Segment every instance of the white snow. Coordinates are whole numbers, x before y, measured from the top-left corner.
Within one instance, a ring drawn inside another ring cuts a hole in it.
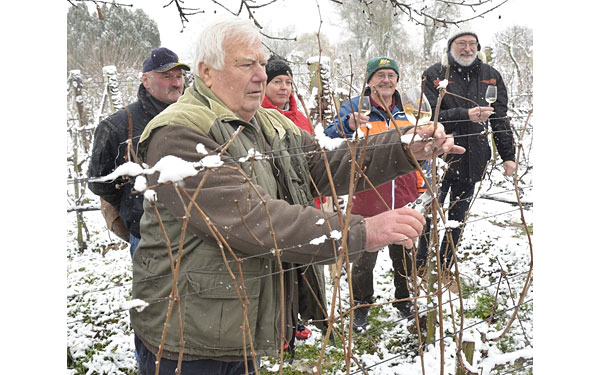
[[[142,312],[149,304],[146,302],[142,300],[138,299],[133,299],[135,300],[127,301],[121,303],[120,308],[124,310],[128,310],[134,308],[139,312]]]
[[[134,187],[133,187],[135,191],[141,192],[145,191],[147,187],[147,180],[145,176],[137,176],[135,179]]]
[[[333,150],[337,148],[347,140],[340,138],[331,138],[325,135],[323,126],[320,122],[314,127],[315,137],[321,147],[325,150]]]
[[[323,243],[327,240],[327,236],[326,235],[322,235],[322,236],[315,238],[308,242],[312,245],[319,245]]]
[[[121,165],[117,167],[114,171],[109,174],[105,176],[90,179],[90,182],[105,182],[112,181],[119,177],[126,176],[137,176],[145,172],[139,164],[132,162],[126,162]]]
[[[196,151],[201,154],[207,155],[208,153],[204,144],[200,143],[196,145]]]
[[[188,177],[195,176],[197,173],[193,163],[184,160],[174,155],[168,155],[163,157],[151,168],[145,171],[146,174],[151,174],[156,172],[160,173],[158,180],[158,183],[174,182],[179,182]]]
[[[239,159],[239,162],[246,162],[249,160],[258,160],[262,158],[262,154],[258,151],[253,148],[251,148],[248,152],[246,156]]]
[[[220,156],[218,155],[209,155],[204,157],[198,162],[200,163],[195,163],[194,166],[197,166],[203,169],[206,168],[215,168],[223,165],[224,163]]]
[[[330,234],[330,236],[332,239],[339,240],[342,238],[342,233],[338,230],[333,230]]]
[[[156,202],[157,200],[157,193],[153,190],[146,190],[144,193],[144,198],[149,201],[152,202]]]

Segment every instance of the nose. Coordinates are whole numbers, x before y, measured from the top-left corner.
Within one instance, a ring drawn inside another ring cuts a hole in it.
[[[184,79],[184,77],[171,77],[170,81],[170,85],[176,87],[183,87]]]
[[[256,81],[261,81],[266,82],[266,81],[268,77],[264,66],[259,65],[258,68],[257,68],[254,76]]]

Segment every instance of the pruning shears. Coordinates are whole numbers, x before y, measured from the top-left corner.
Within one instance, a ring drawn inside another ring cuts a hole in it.
[[[423,193],[416,200],[406,205],[408,207],[417,210],[421,215],[425,215],[425,213],[431,203],[433,199],[433,197],[428,190]]]

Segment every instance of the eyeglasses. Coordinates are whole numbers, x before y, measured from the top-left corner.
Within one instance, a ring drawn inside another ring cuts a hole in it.
[[[455,42],[457,46],[461,48],[465,48],[468,44],[469,48],[475,49],[478,45],[478,42],[468,42],[468,43],[464,41],[457,41],[459,42]]]
[[[375,72],[374,77],[379,80],[383,80],[386,78],[392,81],[396,80],[398,77],[398,75],[394,73],[386,73],[388,74],[381,72],[383,73],[376,73]]]

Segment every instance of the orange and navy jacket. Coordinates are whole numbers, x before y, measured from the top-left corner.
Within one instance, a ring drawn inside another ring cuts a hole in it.
[[[370,217],[390,209],[400,208],[416,199],[419,194],[417,190],[419,172],[413,172],[397,178],[376,188],[377,192],[372,189],[355,194],[353,200],[352,213],[361,215],[365,217]],[[339,115],[334,122],[330,123],[325,130],[325,134],[332,138],[342,137],[342,133],[339,120],[342,119],[343,134],[347,137],[351,137],[354,132],[348,125],[352,110],[357,111],[360,96],[351,99],[352,105],[347,100],[340,108]],[[370,127],[360,126],[363,133],[375,134],[384,131],[390,130],[393,126],[385,109],[376,107],[372,101],[372,108],[369,121]],[[390,111],[396,123],[400,127],[411,125],[403,112],[399,94],[396,90],[394,97],[394,103]],[[370,95],[370,88],[366,88],[365,95]],[[378,196],[377,191],[385,202]]]

